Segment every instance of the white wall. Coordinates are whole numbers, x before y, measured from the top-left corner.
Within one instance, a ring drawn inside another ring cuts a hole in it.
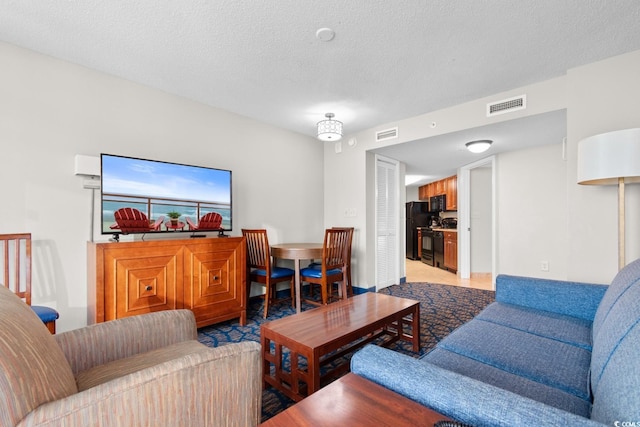
[[[342,214],[343,208],[347,206],[358,206],[358,217],[348,219],[360,233],[356,256],[359,262],[358,279],[353,284],[360,287],[374,287],[375,275],[374,256],[375,244],[373,219],[375,215],[373,176],[374,161],[370,150],[390,145],[406,142],[507,120],[524,117],[566,108],[566,80],[561,77],[470,102],[446,109],[399,121],[384,124],[346,137],[356,138],[357,142],[355,146],[343,148],[342,153],[336,153],[332,144],[325,145],[325,225],[330,226],[345,220]],[[527,93],[528,108],[525,110],[490,118],[486,118],[486,103],[519,95]],[[375,142],[375,131],[398,126],[400,136],[395,140],[380,142]],[[398,258],[399,265],[404,269],[404,254]],[[403,182],[401,183],[400,194],[406,194]],[[434,129],[429,125],[433,122],[439,124]]]
[[[90,238],[91,190],[82,189],[82,178],[74,176],[74,158],[76,154],[96,156],[103,152],[233,170],[233,235],[240,235],[241,228],[267,228],[271,242],[296,241],[321,241],[323,229],[323,145],[315,139],[280,129],[243,117],[9,45],[0,42],[0,144],[2,148],[0,159],[0,196],[5,207],[0,227],[0,233],[31,232],[34,242],[33,302],[57,307],[61,316],[56,326],[59,332],[86,325],[87,278],[86,273],[86,243]],[[95,236],[105,241],[110,236]]]
[[[497,204],[498,272],[508,274],[561,279],[566,278],[567,257],[566,204],[567,195],[566,184],[566,163],[562,158],[562,144],[552,144],[513,152],[500,154],[497,159]],[[541,261],[548,262],[549,272],[541,271]]]
[[[365,158],[358,155],[363,153],[356,146],[352,147],[342,141],[342,152],[336,153],[333,142],[324,142],[324,186],[329,185],[332,189],[331,193],[319,191],[315,193],[318,198],[324,196],[324,227],[354,227],[354,233],[352,245],[352,282],[355,287],[361,287],[363,277],[362,268],[370,263],[366,259],[363,230],[365,229],[361,224],[367,220],[364,199],[364,189],[359,191],[357,185],[363,181],[366,173]],[[332,159],[330,163],[326,163],[328,158]],[[355,216],[350,216],[351,212]]]
[[[371,186],[371,162],[367,162],[367,151],[384,146],[406,142],[511,119],[565,109],[567,113],[567,159],[564,172],[553,166],[553,181],[544,180],[553,187],[551,191],[565,191],[565,196],[554,194],[553,199],[560,204],[558,210],[538,211],[519,210],[522,216],[518,219],[522,225],[535,224],[537,229],[525,230],[525,236],[548,236],[548,246],[558,249],[544,249],[536,244],[530,246],[519,244],[519,257],[508,255],[509,243],[524,240],[520,230],[510,223],[502,224],[503,212],[498,212],[499,235],[497,273],[509,272],[564,279],[609,283],[617,269],[617,254],[615,189],[577,186],[575,156],[579,140],[595,133],[640,126],[640,52],[634,52],[571,70],[567,75],[434,112],[378,126],[346,137],[356,137],[358,144],[336,155],[332,147],[325,146],[325,172],[331,171],[331,177],[325,177],[325,225],[341,221],[340,209],[347,204],[358,206],[359,216],[352,221],[361,233],[359,240],[359,286],[373,287],[375,267],[371,265],[374,246],[372,217],[374,210]],[[627,261],[640,257],[640,239],[633,237],[640,235],[640,185],[629,185],[627,189]],[[523,94],[527,94],[527,109],[489,119],[485,115],[486,103]],[[545,169],[547,156],[538,153],[536,163],[518,154],[503,161],[508,170],[503,176],[519,177],[518,169]],[[516,192],[509,182],[498,180],[497,185],[505,189],[499,209],[517,210],[507,205],[519,203],[527,198],[527,193],[512,199]],[[391,141],[375,142],[375,131],[398,126],[399,138]],[[549,272],[542,272],[539,265],[542,260],[549,261]],[[429,126],[432,122],[438,123],[434,129]]]
[[[405,193],[405,197],[407,202],[414,201],[419,201],[419,187],[417,186],[410,186],[405,188],[406,192]]]
[[[578,280],[593,280],[608,284],[617,270],[617,213],[617,186],[588,186],[576,185],[576,158],[578,141],[592,135],[622,129],[640,127],[640,51],[630,53],[570,70],[568,74],[569,82],[568,127],[567,127],[569,166],[567,177],[568,189],[569,220],[567,227],[569,232],[568,265],[569,276]],[[626,185],[626,263],[640,257],[640,185]]]

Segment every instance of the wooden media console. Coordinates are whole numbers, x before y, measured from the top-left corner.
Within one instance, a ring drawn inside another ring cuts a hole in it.
[[[246,325],[247,290],[246,281],[246,249],[243,237],[229,237],[227,238],[177,239],[108,243],[88,243],[88,323],[96,323],[151,312],[176,309],[189,309],[194,312],[198,328],[238,317],[241,325]]]

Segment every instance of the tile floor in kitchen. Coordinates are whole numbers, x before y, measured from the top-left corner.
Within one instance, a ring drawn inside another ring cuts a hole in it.
[[[491,273],[472,273],[471,279],[461,279],[458,275],[439,268],[430,266],[418,260],[414,260],[406,259],[406,282],[425,282],[454,285],[458,286],[489,290],[495,290],[491,278]]]

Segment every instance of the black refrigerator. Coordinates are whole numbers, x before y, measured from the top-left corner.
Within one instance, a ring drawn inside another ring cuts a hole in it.
[[[406,257],[413,260],[420,260],[421,256],[421,242],[418,241],[418,227],[427,227],[429,222],[430,214],[429,216],[428,202],[423,202],[415,201],[406,203]]]

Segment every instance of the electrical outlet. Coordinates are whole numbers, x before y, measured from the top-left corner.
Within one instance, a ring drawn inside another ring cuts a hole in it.
[[[547,272],[549,271],[549,265],[548,261],[541,261],[541,270]]]

